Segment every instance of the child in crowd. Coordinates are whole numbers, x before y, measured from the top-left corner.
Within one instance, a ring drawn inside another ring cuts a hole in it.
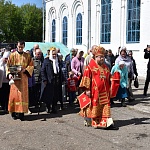
[[[74,76],[74,72],[72,71],[70,71],[69,74],[69,78],[67,80],[68,93],[69,97],[69,103],[72,107],[74,101],[76,97],[76,95],[77,87],[76,87],[78,80],[78,78]]]

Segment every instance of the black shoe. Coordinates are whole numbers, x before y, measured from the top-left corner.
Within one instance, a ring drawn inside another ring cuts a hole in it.
[[[63,104],[61,104],[60,109],[60,110],[64,110],[64,108]]]
[[[105,129],[108,130],[119,130],[119,127],[113,126],[115,125],[110,125],[110,126]]]
[[[50,113],[50,108],[47,108],[46,106],[46,112],[49,113]]]
[[[19,119],[15,116],[11,118],[15,119],[13,120],[15,120]]]
[[[132,99],[128,99],[129,103],[130,102],[136,101],[135,100],[133,97]]]
[[[51,113],[56,114],[57,113],[57,109],[56,111],[55,109],[51,111]]]
[[[46,112],[49,113],[50,113],[51,108],[50,105],[51,104],[46,104]]]
[[[18,119],[15,112],[14,111],[11,115],[11,117],[15,120],[17,120]]]
[[[114,105],[115,104],[114,101],[111,101],[111,105]]]
[[[24,113],[19,113],[19,119],[22,121],[24,121]]]
[[[147,94],[145,93],[143,93],[143,96],[147,96]]]
[[[126,106],[125,102],[122,102],[121,105],[121,107],[126,107]]]
[[[25,120],[23,116],[22,118],[19,119],[22,121],[24,121]]]

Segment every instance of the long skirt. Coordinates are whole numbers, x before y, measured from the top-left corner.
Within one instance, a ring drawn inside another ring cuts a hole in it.
[[[126,88],[122,88],[120,85],[117,93],[116,98],[116,99],[120,99],[128,97],[127,95],[127,91]]]

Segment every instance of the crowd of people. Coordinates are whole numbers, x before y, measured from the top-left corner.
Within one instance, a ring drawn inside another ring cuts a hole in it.
[[[57,113],[58,109],[64,110],[64,101],[69,103],[67,104],[73,108],[74,103],[78,98],[81,110],[79,114],[84,117],[84,126],[92,126],[95,128],[103,128],[116,130],[118,129],[114,124],[110,114],[110,106],[115,105],[114,101],[119,99],[122,107],[126,107],[126,99],[130,102],[135,100],[132,90],[132,82],[138,75],[135,62],[132,51],[127,51],[126,47],[118,47],[118,53],[115,57],[111,49],[106,50],[102,47],[94,44],[85,56],[84,51],[80,49],[70,49],[70,53],[63,59],[63,55],[61,54],[61,50],[55,47],[51,47],[47,50],[47,54],[43,54],[38,44],[35,44],[31,50],[24,51],[25,43],[24,41],[18,41],[16,50],[10,51],[6,49],[1,53],[0,64],[0,103],[1,109],[5,111],[5,113],[10,113],[14,120],[19,119],[22,121],[24,120],[24,113],[29,113],[29,109],[32,107],[39,107],[41,103],[45,104],[47,114],[48,113]],[[148,67],[147,76],[143,93],[146,97],[149,81],[149,64]],[[15,79],[16,73],[10,70],[14,67],[22,66],[17,75],[20,77]],[[150,59],[150,47],[148,46],[145,50],[145,59]],[[60,103],[60,108],[58,108],[58,103]]]

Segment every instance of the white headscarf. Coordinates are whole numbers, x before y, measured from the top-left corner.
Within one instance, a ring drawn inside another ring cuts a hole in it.
[[[8,58],[10,54],[10,51],[5,51],[3,55],[3,58]]]
[[[58,57],[56,56],[56,59],[53,59],[53,55],[52,55],[53,50],[50,50],[50,55],[49,55],[49,58],[51,61],[53,61],[53,69],[55,74],[57,74],[59,72]],[[58,55],[56,54],[56,55]]]
[[[121,65],[125,65],[125,62],[123,61],[119,61],[119,67]]]
[[[10,52],[9,51],[5,51],[2,58],[0,60],[0,89],[2,87],[2,83],[5,81],[7,81],[6,76],[6,67],[5,69],[6,65],[6,64],[3,60],[4,58],[8,58],[10,54]]]
[[[120,51],[121,50],[126,50],[127,52],[127,49],[125,46],[121,47]]]

